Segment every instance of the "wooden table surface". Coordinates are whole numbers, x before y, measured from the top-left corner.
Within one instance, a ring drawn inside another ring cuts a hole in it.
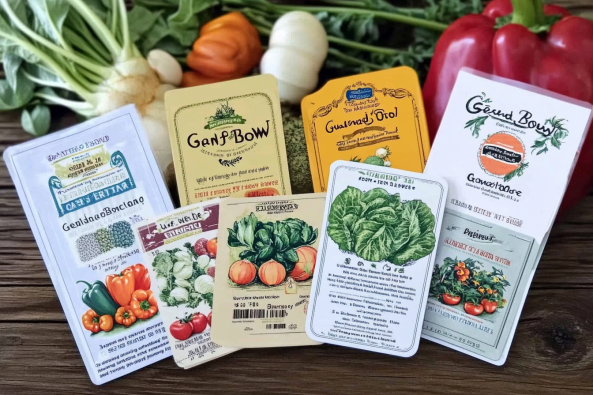
[[[416,391],[423,393],[446,394],[593,394],[593,388],[593,276],[593,194],[556,223],[531,287],[506,364],[502,367],[497,367],[427,341],[422,341],[418,353],[409,360],[328,345],[295,348],[242,350],[188,371],[182,370],[169,358],[99,387],[94,386],[90,381],[5,166],[3,161],[0,165],[0,394],[76,394],[99,393],[127,394],[200,393],[324,394],[337,393],[405,393]],[[0,150],[28,139],[19,127],[19,113],[0,114]],[[590,13],[593,9],[590,0],[559,2],[579,12]],[[57,130],[75,122],[74,118],[65,113],[60,117],[59,111],[52,129]]]

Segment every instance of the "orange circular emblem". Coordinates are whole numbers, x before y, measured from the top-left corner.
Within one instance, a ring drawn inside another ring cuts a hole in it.
[[[488,137],[480,147],[478,158],[483,169],[491,175],[501,177],[506,175],[517,169],[525,159],[525,148],[522,142],[515,136],[505,132],[498,132]]]

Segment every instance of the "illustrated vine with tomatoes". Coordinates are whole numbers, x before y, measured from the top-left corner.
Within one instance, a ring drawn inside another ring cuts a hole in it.
[[[435,264],[435,266],[431,280],[430,297],[439,300],[442,304],[453,305],[458,305],[462,302],[465,313],[476,316],[484,313],[491,314],[504,307],[507,302],[504,298],[505,287],[510,285],[502,271],[492,266],[492,271],[484,270],[481,264],[472,258],[468,258],[462,261],[450,258],[445,258],[442,265]]]

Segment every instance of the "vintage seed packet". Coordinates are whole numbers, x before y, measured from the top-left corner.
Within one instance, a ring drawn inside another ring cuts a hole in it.
[[[430,147],[421,89],[417,74],[413,69],[405,66],[357,75],[331,80],[317,92],[305,97],[301,102],[303,121],[314,188],[314,192],[326,192],[330,165],[337,160],[347,160],[417,172],[424,170]]]
[[[65,130],[5,149],[4,159],[15,185],[24,210],[92,382],[100,385],[170,356],[171,352],[160,313],[149,296],[156,287],[148,276],[132,227],[143,219],[171,210],[172,204],[134,106],[130,105]]]
[[[173,353],[173,357],[177,365],[187,369],[236,351],[236,349],[223,347],[211,341],[212,309],[217,254],[219,207],[220,198],[190,205],[149,219],[138,224],[135,229],[141,244],[145,266],[149,269],[151,280],[156,284],[154,296],[162,316]]]
[[[496,365],[505,363],[527,293],[590,122],[591,105],[523,84],[465,69],[460,72],[434,143],[425,173],[446,178],[450,188],[434,270],[423,332],[423,337]]]
[[[312,340],[403,357],[415,355],[418,348],[435,255],[448,189],[446,181],[439,177],[346,161],[337,161],[331,166],[325,210],[320,238],[318,264],[311,291],[311,297],[305,330]]]
[[[291,192],[277,83],[272,75],[260,75],[225,82],[169,91],[164,95],[180,200],[182,206],[218,197],[246,197],[284,195]]]
[[[320,226],[325,204],[325,194],[300,194],[302,195],[252,198],[230,198],[222,200],[220,209],[219,246],[213,315],[214,319],[212,339],[223,346],[251,348],[314,345],[318,344],[306,335],[304,327],[312,280],[316,277],[316,265]]]

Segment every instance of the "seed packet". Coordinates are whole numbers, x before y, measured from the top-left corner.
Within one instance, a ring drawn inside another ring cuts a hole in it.
[[[373,72],[331,80],[317,92],[303,98],[301,103],[307,147],[315,192],[324,192],[328,189],[329,167],[335,160],[345,160],[417,172],[423,172],[430,147],[421,89],[416,72],[408,67],[398,67],[391,69]]]
[[[415,355],[418,348],[436,249],[448,187],[443,178],[347,161],[336,161],[331,167],[322,229],[320,235],[318,264],[311,291],[311,297],[305,330],[312,340],[403,357]]]
[[[541,89],[464,68],[459,74],[432,149],[425,173],[446,177],[450,188],[434,270],[422,336],[428,339],[496,365],[505,363],[526,296],[587,130],[591,115],[591,106]]]
[[[217,254],[219,207],[220,198],[190,205],[149,219],[138,224],[136,230],[144,257],[145,266],[149,268],[151,280],[156,284],[154,298],[162,315],[175,362],[179,366],[187,369],[236,351],[236,349],[222,347],[211,341],[212,307]]]
[[[261,75],[225,82],[169,91],[165,95],[165,102],[181,206],[218,197],[245,197],[282,195],[291,193],[277,82],[272,75]]]
[[[214,323],[212,337],[214,341],[225,346],[251,348],[313,345],[318,344],[307,337],[304,327],[311,285],[315,277],[319,230],[325,202],[325,194],[300,194],[302,195],[253,198],[230,198],[222,200],[220,210],[220,238],[215,285],[216,296],[213,311]]]
[[[149,296],[154,288],[142,259],[132,227],[141,220],[172,209],[172,204],[134,106],[128,106],[62,131],[8,148],[4,153],[4,158],[15,185],[24,210],[92,382],[100,385],[170,356],[171,352],[160,313]]]

